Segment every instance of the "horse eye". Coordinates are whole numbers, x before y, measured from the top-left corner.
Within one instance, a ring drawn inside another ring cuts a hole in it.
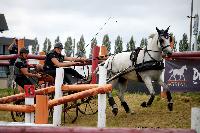
[[[167,40],[169,37],[169,35],[167,34],[164,36]]]

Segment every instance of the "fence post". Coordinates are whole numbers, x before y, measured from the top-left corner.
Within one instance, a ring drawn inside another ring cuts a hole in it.
[[[197,130],[195,131],[198,133],[200,133],[200,108],[194,107],[191,109],[191,129]]]
[[[92,79],[91,83],[94,84],[96,84],[97,78],[96,74],[94,72],[98,66],[98,59],[100,48],[99,46],[95,46],[93,49],[92,60]]]
[[[55,87],[55,94],[54,99],[56,99],[62,97],[62,92],[61,87],[63,83],[64,75],[64,69],[62,68],[56,68],[56,72]],[[62,105],[56,105],[58,106],[54,106],[53,119],[53,125],[55,126],[59,126],[61,125]]]
[[[35,115],[35,124],[48,124],[48,114],[49,116],[48,107],[48,96],[46,95],[36,95],[36,100]]]
[[[106,94],[98,94],[98,123],[97,127],[100,128],[105,128],[106,126],[106,115],[105,110],[106,112]],[[106,83],[107,75],[107,71],[104,66],[99,66],[99,85],[105,85]]]
[[[35,89],[34,85],[24,85],[25,91],[25,105],[34,105],[35,90]],[[25,123],[34,123],[34,112],[30,112],[32,113],[25,113]]]

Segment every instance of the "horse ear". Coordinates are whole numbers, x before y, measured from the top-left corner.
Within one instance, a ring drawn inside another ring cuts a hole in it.
[[[170,26],[164,31],[167,32],[168,32],[168,31],[170,27]]]
[[[157,32],[160,33],[160,30],[156,27]]]

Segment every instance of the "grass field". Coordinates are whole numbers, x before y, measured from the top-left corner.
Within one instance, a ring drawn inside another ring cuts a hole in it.
[[[197,93],[175,93],[173,94],[174,102],[174,109],[171,113],[169,110],[168,112],[166,99],[161,99],[159,95],[155,98],[153,105],[149,108],[144,108],[140,107],[140,104],[144,101],[148,99],[148,96],[144,94],[136,94],[128,93],[125,95],[125,99],[126,99],[131,109],[134,110],[135,114],[131,115],[132,114],[126,114],[122,107],[121,106],[117,97],[114,97],[117,103],[119,108],[119,112],[117,116],[113,116],[111,109],[108,105],[106,112],[106,126],[109,127],[121,127],[144,128],[190,128],[191,120],[191,108],[194,107],[200,107],[200,94],[199,92]],[[68,121],[65,123],[63,123],[63,126],[79,126],[96,127],[97,125],[97,114],[93,115],[84,115],[80,113],[79,112],[79,116],[75,123],[72,124],[72,123]],[[0,121],[12,121],[10,114],[10,112],[2,111],[0,111]],[[8,90],[2,89],[0,91],[0,97],[2,97],[6,95],[12,94],[12,90],[6,89]]]

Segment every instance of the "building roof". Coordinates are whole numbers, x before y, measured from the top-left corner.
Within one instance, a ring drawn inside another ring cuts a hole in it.
[[[0,45],[10,45],[12,42],[13,38],[1,37],[0,38]],[[35,44],[35,40],[27,39],[25,39],[25,47],[27,47],[31,45],[34,45]]]
[[[2,32],[6,30],[8,30],[8,28],[6,20],[4,14],[0,14],[0,32]]]

